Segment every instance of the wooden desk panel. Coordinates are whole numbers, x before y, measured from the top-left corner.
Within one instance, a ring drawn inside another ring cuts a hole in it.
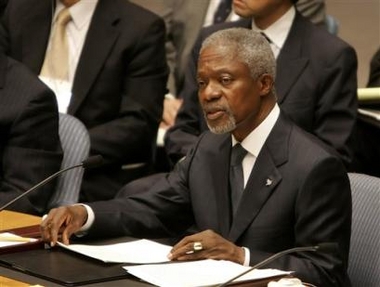
[[[4,230],[17,228],[35,225],[37,225],[41,223],[41,218],[37,216],[30,215],[11,211],[5,210],[4,210],[0,212],[0,231]]]
[[[4,277],[0,276],[0,286],[3,287],[31,287],[32,285],[23,282],[14,280]],[[33,285],[35,287],[39,286],[43,286],[41,285]]]

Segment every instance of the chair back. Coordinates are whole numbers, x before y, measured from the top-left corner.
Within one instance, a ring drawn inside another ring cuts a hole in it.
[[[380,286],[380,178],[375,177],[363,174],[353,173],[349,173],[352,193],[352,226],[351,239],[350,254],[348,272],[352,283],[352,287],[376,287]]]
[[[87,129],[81,121],[73,116],[72,115],[60,113],[59,116],[59,134],[64,155],[61,167],[63,169],[80,163],[89,156],[90,146],[90,138]],[[83,176],[84,170],[83,168],[75,168],[62,174],[58,179],[56,190],[50,201],[48,208],[50,209],[55,207],[77,203],[79,199],[79,194]]]

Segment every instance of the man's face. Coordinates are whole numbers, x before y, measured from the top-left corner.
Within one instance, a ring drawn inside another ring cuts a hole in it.
[[[69,7],[80,1],[81,0],[60,0],[62,4],[66,6],[67,7]]]
[[[290,8],[292,4],[291,0],[233,0],[233,9],[236,14],[244,18],[254,18],[255,20],[268,22],[267,25],[269,25],[276,21],[281,16]]]
[[[215,133],[224,133],[233,131],[233,135],[237,134],[244,137],[250,133],[256,126],[256,118],[260,108],[260,84],[258,80],[252,79],[247,65],[236,58],[234,49],[221,46],[219,47],[210,47],[203,49],[199,57],[197,78],[199,89],[198,96],[208,125],[211,131]]]

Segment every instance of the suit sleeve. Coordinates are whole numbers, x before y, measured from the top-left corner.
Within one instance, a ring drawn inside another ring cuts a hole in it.
[[[117,197],[112,200],[93,202],[89,203],[95,214],[95,220],[88,234],[89,237],[114,236],[121,236],[126,235],[143,238],[178,238],[194,221],[193,213],[191,209],[190,196],[186,180],[186,171],[188,167],[187,159],[179,163],[175,170],[169,174],[156,174],[152,178],[146,177],[140,180],[151,182],[152,186],[148,191],[138,193],[134,192],[126,196]],[[130,184],[136,184],[135,181]]]
[[[371,60],[370,69],[369,80],[367,86],[370,87],[380,87],[380,48],[379,48]]]
[[[58,131],[58,110],[54,94],[40,83],[36,84],[29,81],[29,86],[25,87],[25,90],[18,90],[18,92],[32,94],[32,99],[28,102],[26,106],[20,106],[16,107],[20,111],[12,123],[6,144],[3,151],[3,164],[2,168],[3,176],[1,183],[1,205],[6,203],[60,169],[62,154]],[[55,188],[55,181],[53,181],[39,188],[20,200],[11,205],[8,209],[16,210],[29,213],[40,214],[46,212],[46,207],[51,196]]]
[[[317,163],[308,175],[301,183],[295,203],[295,210],[294,215],[295,219],[294,236],[295,246],[309,246],[314,244],[329,243],[336,243],[338,248],[330,252],[305,252],[286,255],[270,263],[270,267],[285,270],[297,270],[294,276],[306,282],[319,286],[329,287],[338,286],[350,286],[346,279],[346,273],[348,258],[351,227],[351,196],[349,180],[340,161],[335,158],[330,157]],[[255,250],[251,250],[251,265],[255,264],[263,260],[272,255],[266,252]]]
[[[337,151],[348,169],[352,163],[353,154],[354,127],[356,122],[357,112],[357,60],[355,52],[351,47],[347,46],[343,49],[338,49],[339,53],[335,53],[329,58],[330,62],[323,71],[324,78],[320,82],[324,85],[320,87],[320,97],[315,109],[313,133]]]

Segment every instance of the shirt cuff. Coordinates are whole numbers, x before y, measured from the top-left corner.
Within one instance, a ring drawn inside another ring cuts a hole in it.
[[[172,94],[171,93],[167,93],[166,95],[165,93],[165,99],[176,99],[176,97]]]
[[[95,219],[95,215],[92,209],[88,205],[84,204],[76,204],[79,205],[84,206],[87,212],[87,219],[85,223],[75,234],[77,237],[81,237],[87,234],[88,231],[91,227],[92,226]]]
[[[250,260],[250,250],[248,248],[244,247],[242,247],[244,251],[245,255],[245,259],[244,260],[243,266],[249,266]]]

